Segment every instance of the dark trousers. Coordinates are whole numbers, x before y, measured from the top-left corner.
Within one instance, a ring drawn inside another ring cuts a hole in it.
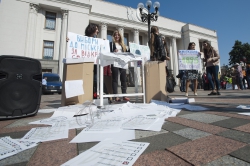
[[[120,71],[120,73],[121,89],[123,94],[127,93],[126,92],[127,87],[126,82],[126,69],[119,68],[115,67],[112,65],[111,64],[112,76],[112,83],[113,93],[116,94],[117,94],[118,80],[118,75]]]
[[[243,83],[242,79],[244,79],[242,77],[238,77],[238,80],[240,88],[241,89],[243,90]]]
[[[247,82],[247,77],[245,75],[242,79],[243,88],[246,89],[245,79]]]
[[[186,90],[185,91],[186,84],[186,80],[187,79],[183,78],[179,81],[181,81],[181,84],[180,91],[185,92]]]
[[[217,90],[218,91],[220,87],[219,88],[219,83],[218,76],[219,66],[215,65],[217,66],[212,66],[206,67],[207,76],[208,78],[209,84],[213,91],[215,89],[213,80],[212,79],[212,75],[215,81],[215,83]]]

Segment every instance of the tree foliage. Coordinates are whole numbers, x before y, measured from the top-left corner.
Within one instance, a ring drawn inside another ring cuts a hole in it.
[[[240,61],[242,61],[246,63],[250,63],[250,44],[248,43],[246,43],[242,44],[242,42],[237,40],[236,39],[234,46],[233,45],[232,49],[229,54],[229,65],[235,64],[236,63],[240,63]],[[245,62],[244,60],[245,57]]]

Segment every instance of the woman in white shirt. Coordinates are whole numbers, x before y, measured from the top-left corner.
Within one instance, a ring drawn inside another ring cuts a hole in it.
[[[121,89],[123,94],[126,94],[127,85],[126,82],[126,69],[118,68],[111,65],[112,77],[112,83],[113,93],[116,94],[117,94],[118,78],[118,73],[120,72]],[[127,52],[126,46],[125,46],[122,35],[120,34],[118,30],[115,30],[112,36],[112,42],[110,42],[110,52]],[[127,97],[123,97],[123,100],[127,101],[131,100]],[[117,97],[116,97],[115,101],[121,101],[121,99]]]

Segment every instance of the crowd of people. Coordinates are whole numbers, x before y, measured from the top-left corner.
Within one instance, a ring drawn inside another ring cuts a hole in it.
[[[204,57],[202,60],[205,65],[206,70],[203,74],[197,70],[180,70],[178,75],[175,77],[180,78],[180,91],[185,92],[185,96],[189,96],[188,95],[189,88],[192,81],[191,88],[195,96],[197,96],[197,89],[212,90],[208,95],[220,95],[219,89],[226,89],[227,84],[232,84],[232,88],[235,89],[236,86],[239,89],[246,89],[246,85],[245,82],[247,82],[247,87],[250,88],[250,66],[248,65],[246,69],[237,63],[232,67],[229,73],[224,73],[220,76],[219,69],[219,61],[220,57],[217,50],[212,47],[208,41],[203,41],[203,51]],[[165,36],[160,36],[159,29],[157,26],[152,26],[150,38],[148,43],[150,50],[150,61],[166,61],[170,60],[170,55],[166,43]],[[113,65],[104,67],[104,75],[108,76],[112,76],[112,88],[113,94],[117,94],[118,82],[118,77],[120,77],[121,85],[121,90],[123,94],[126,94],[127,86],[126,73],[126,69],[118,68]],[[112,37],[112,41],[110,41],[110,52],[130,52],[127,48],[124,43],[123,37],[118,30],[114,30]],[[85,36],[92,37],[96,38],[99,32],[98,25],[91,23],[85,28]],[[190,42],[188,46],[187,50],[195,50],[196,43]],[[97,68],[95,64],[94,69],[94,83],[96,80]],[[106,87],[104,82],[104,92],[109,93]],[[121,98],[126,101],[131,101],[128,97]],[[114,101],[121,101],[120,97],[116,97]],[[200,51],[198,56],[202,56]],[[166,77],[168,73],[168,70],[166,70]],[[95,92],[95,87],[96,82],[94,85],[94,90]],[[67,41],[69,40],[67,37]]]
[[[235,65],[231,67],[231,69],[227,71],[220,76],[221,88],[222,89],[227,89],[227,87],[230,88],[228,85],[232,85],[232,87],[231,87],[233,90],[237,89],[239,90],[250,89],[250,65],[247,65],[245,66],[238,63],[235,64]]]
[[[160,36],[158,27],[156,26],[152,26],[151,29],[151,34],[149,42],[150,52],[151,52],[150,59],[152,61],[165,61],[167,65],[166,61],[170,60],[169,53],[168,49],[167,48],[166,41],[164,36]],[[110,65],[112,66],[105,66],[104,69],[104,76],[112,76],[112,92],[107,90],[109,89],[107,87],[104,81],[104,93],[110,93],[117,94],[118,82],[118,77],[120,77],[121,86],[121,90],[123,94],[126,94],[127,88],[127,82],[126,69],[120,68],[115,67],[115,65]],[[112,37],[112,41],[110,41],[110,52],[129,52],[130,50],[128,49],[124,43],[123,37],[117,29],[113,33]],[[99,32],[99,27],[95,24],[91,23],[86,27],[85,32],[85,36],[92,37],[96,38]],[[97,82],[97,68],[95,64],[94,66],[94,85],[93,89],[95,93],[96,90]],[[122,99],[126,101],[130,101],[131,100],[127,97],[125,95]],[[117,101],[121,101],[122,100],[118,97],[117,97],[113,100]],[[109,98],[111,103],[113,99]],[[71,39],[67,38],[67,42]],[[166,72],[167,74],[167,69]]]

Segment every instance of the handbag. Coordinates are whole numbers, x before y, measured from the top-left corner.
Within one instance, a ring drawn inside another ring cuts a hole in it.
[[[166,65],[166,74],[167,72],[166,81],[167,86],[166,84],[167,90],[167,92],[171,93],[174,92],[174,88],[176,84],[175,79],[174,80],[173,76],[171,76],[167,67]]]

